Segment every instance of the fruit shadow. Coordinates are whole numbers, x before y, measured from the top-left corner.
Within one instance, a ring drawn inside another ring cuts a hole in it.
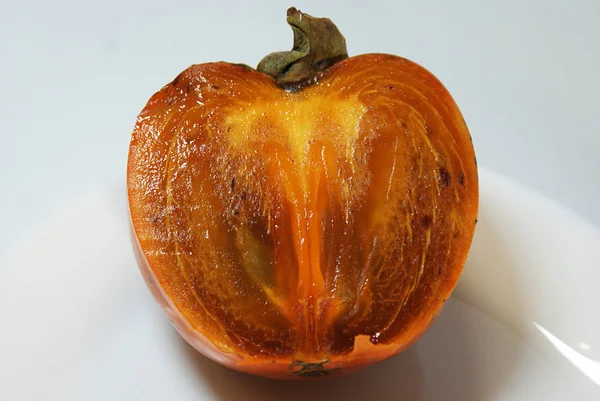
[[[424,401],[428,400],[459,401],[492,399],[500,393],[513,372],[521,353],[519,342],[511,338],[514,334],[497,335],[498,331],[507,331],[505,323],[497,320],[491,313],[494,308],[487,296],[490,292],[486,285],[481,285],[482,280],[492,286],[504,285],[513,289],[510,256],[510,250],[499,234],[502,227],[488,215],[486,208],[482,205],[477,232],[470,256],[459,285],[438,319],[424,336],[412,347],[395,357],[350,375],[322,380],[292,381],[280,381],[251,376],[225,368],[202,356],[180,338],[179,342],[190,366],[206,384],[212,393],[212,398],[221,401],[258,401],[343,400],[347,401],[370,400],[388,401],[397,400]],[[518,302],[518,293],[510,293],[511,302]],[[490,283],[486,276],[495,281]],[[498,287],[496,293],[503,291]]]

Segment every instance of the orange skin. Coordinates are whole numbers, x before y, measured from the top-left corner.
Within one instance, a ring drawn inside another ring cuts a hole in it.
[[[317,377],[344,374],[395,355],[413,344],[429,327],[457,283],[474,234],[478,205],[478,177],[474,151],[464,119],[450,94],[431,73],[411,61],[391,55],[371,54],[345,59],[316,76],[308,85],[294,92],[281,89],[271,77],[244,66],[225,63],[212,63],[192,66],[153,96],[140,114],[132,136],[128,165],[128,195],[136,256],[147,283],[183,337],[200,352],[222,364],[244,372],[277,378]]]

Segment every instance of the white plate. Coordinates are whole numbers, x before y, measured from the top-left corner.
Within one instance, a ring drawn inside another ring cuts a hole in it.
[[[597,309],[600,305],[600,233],[569,212],[547,200],[493,174],[481,172],[481,211],[475,241],[466,267],[455,292],[439,319],[416,345],[397,357],[348,377],[315,382],[288,383],[253,377],[225,369],[199,355],[180,339],[150,295],[138,271],[130,246],[124,186],[108,187],[82,198],[12,247],[0,262],[0,314],[3,323],[0,332],[0,400],[126,400],[222,400],[264,401],[279,400],[445,400],[600,400],[600,328]]]

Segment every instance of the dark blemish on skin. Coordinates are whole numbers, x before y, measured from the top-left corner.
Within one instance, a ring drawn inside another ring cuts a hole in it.
[[[235,187],[235,178],[232,178],[231,183],[231,190],[234,191]]]
[[[454,239],[458,238],[459,234],[459,232],[455,232],[457,233],[454,233],[453,237]]]
[[[176,86],[178,84],[182,77],[183,73],[183,72],[181,73],[175,77],[175,78],[172,82],[171,84],[174,86]]]
[[[228,126],[227,128],[227,132],[230,132],[231,130],[231,126]]]
[[[458,184],[464,187],[465,183],[465,177],[464,172],[461,172],[458,177]]]
[[[441,274],[441,266],[438,266],[437,271],[439,277]]]
[[[244,202],[246,199],[246,192],[244,192],[246,191],[242,192],[241,197],[241,198]]]
[[[401,125],[403,128],[407,128],[407,124],[403,121],[402,120]]]
[[[425,215],[424,217],[423,215],[421,222],[424,228],[429,229],[432,223],[432,217],[429,215]]]
[[[387,84],[386,89],[391,90],[395,89],[394,88],[392,85],[388,85]]]
[[[440,178],[445,186],[448,186],[450,183],[451,179],[449,171],[444,167],[440,167],[439,170]]]
[[[273,359],[271,363],[274,364],[277,362],[274,360]]]
[[[188,83],[189,84],[186,84],[185,90],[188,95],[191,91],[192,87],[192,85]]]
[[[211,85],[211,88],[215,90],[219,90],[220,88],[220,86],[216,85]]]
[[[301,361],[293,361],[289,367],[289,371],[294,374],[298,376],[305,377],[319,377],[329,375],[336,372],[340,369],[339,367],[329,368],[323,366],[329,362],[328,358],[327,360],[320,362],[313,363]]]
[[[154,223],[158,223],[159,219],[160,219],[158,215],[155,215],[151,217],[151,222]]]
[[[475,225],[478,223],[478,219],[475,219],[475,223],[474,221]]]
[[[235,216],[239,216],[239,210],[235,210],[234,213]]]

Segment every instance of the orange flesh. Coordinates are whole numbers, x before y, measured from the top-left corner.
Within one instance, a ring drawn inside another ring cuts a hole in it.
[[[131,142],[128,167],[128,193],[134,233],[146,263],[162,289],[193,331],[201,334],[225,354],[233,354],[252,364],[301,361],[339,361],[338,367],[357,359],[360,349],[373,349],[372,360],[389,357],[415,340],[429,325],[454,287],[466,258],[475,227],[478,201],[477,171],[470,135],[455,102],[439,81],[423,68],[405,59],[386,55],[362,55],[339,62],[295,94],[277,87],[272,78],[245,67],[221,62],[192,66],[152,97],[138,118]]]

